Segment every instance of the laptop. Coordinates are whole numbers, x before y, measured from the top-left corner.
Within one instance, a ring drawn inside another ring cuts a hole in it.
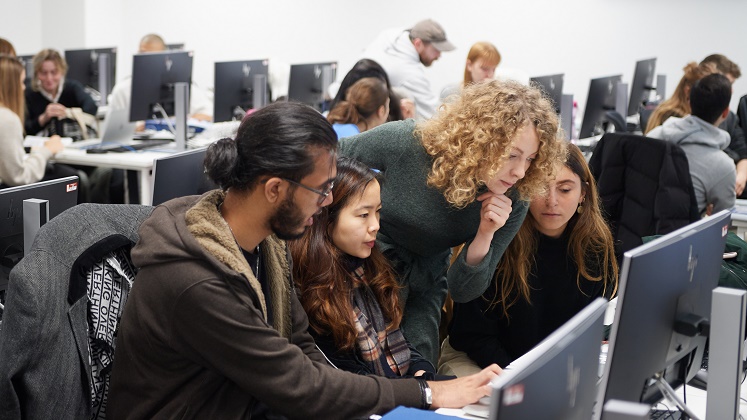
[[[108,143],[129,141],[132,140],[136,128],[137,122],[129,122],[129,109],[110,109],[106,119],[101,138],[101,144]]]

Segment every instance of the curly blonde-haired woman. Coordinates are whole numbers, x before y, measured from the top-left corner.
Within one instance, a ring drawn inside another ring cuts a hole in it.
[[[552,105],[537,89],[514,82],[491,81],[467,86],[454,101],[443,106],[433,119],[417,123],[412,120],[388,123],[340,142],[340,152],[383,172],[386,180],[382,190],[381,228],[377,242],[396,270],[402,284],[401,299],[405,306],[402,327],[407,337],[425,357],[434,363],[438,356],[438,328],[441,308],[448,289],[454,301],[465,302],[480,296],[488,286],[497,263],[526,216],[528,197],[545,187],[547,177],[554,174],[556,162],[564,159],[566,148],[559,134],[558,119]],[[466,242],[465,248],[446,274],[452,247]]]
[[[503,368],[531,349],[596,298],[602,296],[609,299],[616,293],[618,273],[612,234],[603,216],[595,181],[581,151],[571,144],[567,161],[561,165],[556,178],[549,182],[546,193],[533,197],[527,217],[499,263],[492,284],[483,295],[467,303],[455,304],[448,340],[444,342],[439,367],[439,373],[461,376],[480,370],[479,365],[496,363]]]

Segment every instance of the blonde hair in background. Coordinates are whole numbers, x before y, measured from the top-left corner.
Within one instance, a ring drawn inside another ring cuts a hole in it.
[[[556,164],[565,160],[566,148],[559,125],[559,119],[551,102],[545,98],[539,89],[523,85],[519,82],[492,80],[466,86],[454,101],[443,105],[434,117],[418,124],[415,131],[427,153],[433,157],[433,163],[427,179],[428,184],[442,191],[446,200],[457,208],[462,208],[474,201],[478,190],[485,184],[485,180],[493,177],[508,159],[517,131],[529,123],[535,129],[540,143],[537,155],[523,178],[516,185],[521,198],[525,200],[545,189],[548,178],[555,176]]]
[[[719,72],[715,64],[711,63],[702,63],[690,62],[683,68],[684,74],[674,91],[673,95],[656,107],[649,119],[644,134],[645,134],[664,123],[670,116],[683,117],[691,113],[689,101],[689,92],[693,85],[699,80],[707,75]]]
[[[21,77],[24,71],[24,67],[17,58],[6,55],[0,55],[0,105],[4,106],[12,111],[23,121],[24,117],[24,95]]]
[[[498,66],[501,60],[501,56],[496,47],[492,44],[488,42],[476,42],[470,49],[468,53],[467,60],[474,64],[479,59],[483,59],[483,64],[491,66]],[[471,73],[465,66],[463,85],[465,86],[473,82]]]
[[[33,63],[34,74],[32,78],[32,89],[38,92],[41,88],[37,75],[41,70],[42,64],[46,61],[50,61],[54,63],[63,77],[66,75],[68,68],[67,63],[63,56],[57,51],[53,49],[43,49],[33,57],[32,63]]]

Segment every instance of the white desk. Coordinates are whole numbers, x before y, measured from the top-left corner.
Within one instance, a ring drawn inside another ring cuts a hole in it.
[[[120,153],[112,153],[90,154],[83,150],[66,148],[54,157],[54,161],[58,163],[67,164],[100,167],[106,167],[118,169],[138,171],[138,178],[141,204],[148,205],[152,204],[152,171],[154,159],[166,156],[174,152],[164,151],[155,151],[151,150]]]
[[[706,391],[701,390],[690,386],[686,386],[687,398],[687,407],[702,420],[706,420]],[[436,413],[460,418],[478,420],[485,420],[484,418],[473,416],[466,413],[461,409],[446,409],[443,408],[436,410]],[[741,388],[741,399],[739,409],[739,413],[743,418],[747,418],[747,385],[743,384]],[[679,397],[682,398],[685,387],[681,387],[675,391]],[[666,409],[665,405],[659,404],[654,407],[660,409]]]

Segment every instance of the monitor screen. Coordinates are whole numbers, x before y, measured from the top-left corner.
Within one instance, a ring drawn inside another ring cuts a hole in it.
[[[23,256],[24,245],[23,232],[23,201],[27,199],[40,199],[49,201],[49,219],[53,218],[69,208],[77,205],[78,189],[78,177],[69,177],[35,183],[22,186],[0,189],[0,242],[0,291],[5,290],[7,286],[10,271]]]
[[[78,81],[89,89],[94,89],[93,96],[98,103],[101,97],[106,97],[110,94],[116,75],[116,48],[100,48],[96,49],[65,50],[65,59],[68,65],[68,70],[66,78]],[[100,79],[100,63],[99,59],[103,56],[107,57],[104,77]]]
[[[207,148],[200,148],[167,156],[154,160],[153,187],[153,206],[158,205],[174,198],[191,195],[198,195],[218,187],[208,178],[205,172],[203,163]]]
[[[331,83],[335,80],[337,63],[336,62],[322,63],[299,64],[291,65],[290,73],[288,99],[308,104],[320,111],[326,111],[331,98],[327,97],[327,89]]]
[[[712,290],[717,287],[730,218],[729,210],[725,210],[717,214],[688,225],[629,251],[624,254],[621,271],[617,306],[610,336],[607,360],[600,387],[600,405],[611,399],[654,404],[663,397],[652,378],[660,377],[674,389],[690,380],[700,368],[706,337],[696,332],[698,320],[706,321],[710,318]]]
[[[174,97],[175,93],[174,84],[179,82],[191,84],[193,53],[186,51],[164,52],[137,54],[133,56],[133,63],[130,114],[130,121],[137,121],[164,117],[156,111],[158,105],[164,108],[167,115],[174,115]]]
[[[650,92],[655,89],[654,84],[656,58],[637,61],[632,84],[628,107],[628,115],[634,115],[638,113],[641,107],[648,103]]]
[[[564,74],[556,74],[556,75],[533,77],[529,81],[534,85],[538,85],[545,93],[548,98],[552,101],[557,113],[560,114],[561,102],[562,98]]]
[[[615,111],[616,88],[616,84],[622,80],[622,75],[591,79],[583,120],[579,134],[579,139],[587,138],[602,134],[605,132],[603,125],[606,119],[605,115],[606,111]]]
[[[533,349],[515,361],[500,375],[492,381],[493,392],[490,398],[490,420],[550,419],[590,419],[594,405],[600,366],[600,349],[604,335],[604,314],[609,302],[599,297],[550,335]]]
[[[220,62],[215,62],[215,74],[214,111],[213,118],[214,122],[219,122],[235,120],[241,120],[248,110],[254,108],[253,102],[255,77],[260,76],[264,81],[265,87],[268,91],[268,59],[263,60]]]

